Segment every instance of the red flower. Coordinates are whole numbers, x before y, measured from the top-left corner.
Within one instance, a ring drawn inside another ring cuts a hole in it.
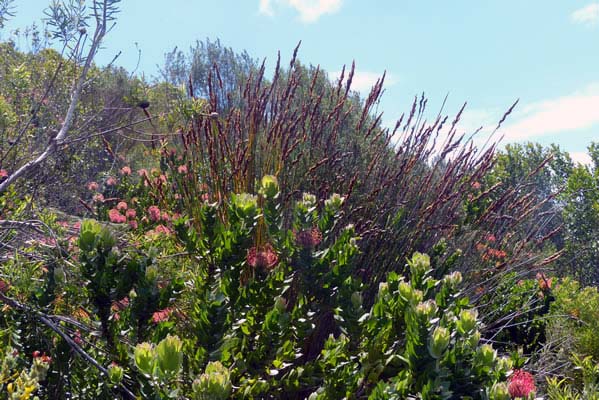
[[[172,308],[168,307],[168,308],[154,312],[152,316],[152,321],[157,324],[164,321],[167,321],[169,317],[173,312],[174,311]]]
[[[149,216],[150,220],[156,222],[160,220],[161,218],[161,214],[160,209],[156,206],[150,206],[148,209]]]
[[[111,310],[114,312],[123,310],[129,306],[129,301],[128,297],[124,297],[124,298],[118,301],[114,301],[111,306]]]
[[[508,380],[508,392],[512,398],[527,398],[530,393],[536,392],[534,377],[528,372],[522,370],[516,369],[513,373]]]
[[[552,287],[552,278],[547,278],[545,274],[543,273],[537,273],[536,276],[539,286],[542,291],[550,290]]]
[[[269,243],[259,248],[253,247],[249,249],[246,258],[247,262],[251,267],[256,268],[264,268],[270,270],[274,268],[278,262],[278,256],[275,251]]]
[[[107,178],[106,183],[107,186],[115,186],[117,183],[117,179],[111,176]]]
[[[11,286],[10,285],[10,284],[5,281],[1,279],[0,280],[0,292],[4,294],[7,293]]]
[[[313,248],[320,244],[322,240],[322,233],[315,227],[309,230],[304,230],[300,232],[295,235],[295,239],[297,244],[304,248],[309,249]]]
[[[76,344],[81,345],[83,344],[83,342],[80,330],[78,328],[73,335],[73,340]]]
[[[111,209],[108,213],[109,219],[111,222],[116,223],[124,223],[126,222],[126,218],[124,215],[120,214],[119,210],[115,209]]]

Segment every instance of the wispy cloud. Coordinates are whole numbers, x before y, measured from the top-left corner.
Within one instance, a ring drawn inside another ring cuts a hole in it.
[[[272,0],[260,0],[259,3],[259,13],[265,15],[270,16],[270,17],[274,16],[274,11],[272,5]]]
[[[534,103],[527,105],[514,117],[518,119],[513,123],[506,126],[501,130],[507,140],[511,141],[520,140],[525,140],[557,133],[586,129],[599,124],[599,82],[589,85],[585,88],[568,95]]]
[[[340,10],[343,0],[260,0],[259,5],[259,12],[264,15],[271,16],[271,17],[275,15],[274,6],[285,6],[295,9],[299,14],[300,20],[305,23],[312,23],[317,21],[323,14],[333,14]]]
[[[355,70],[352,80],[351,89],[359,92],[363,95],[367,95],[377,80],[381,78],[383,74],[382,72]],[[388,87],[397,84],[399,81],[395,75],[387,73],[385,78],[384,87]],[[341,71],[330,72],[330,78],[337,80],[341,76]],[[348,71],[346,70],[344,77],[345,81],[348,77]]]
[[[593,162],[591,157],[588,153],[584,152],[569,152],[570,156],[573,161],[577,163],[580,163],[584,165],[592,165]]]
[[[588,26],[592,26],[596,25],[599,21],[599,3],[592,3],[584,7],[574,11],[570,16],[571,20],[576,23]]]

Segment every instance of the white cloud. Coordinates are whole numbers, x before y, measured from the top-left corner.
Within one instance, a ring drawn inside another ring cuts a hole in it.
[[[502,128],[501,132],[507,141],[526,140],[535,137],[544,136],[560,132],[568,132],[590,128],[595,125],[599,124],[599,81],[569,95],[532,103],[526,106],[515,116],[518,120]]]
[[[599,21],[599,3],[592,3],[588,5],[573,12],[570,16],[571,20],[576,23],[588,26],[596,25]]]
[[[593,161],[589,154],[585,152],[569,152],[570,156],[573,161],[577,163],[580,163],[584,165],[592,165]]]
[[[343,0],[260,0],[259,5],[259,13],[270,16],[274,16],[275,14],[273,7],[274,2],[278,7],[280,5],[293,8],[298,12],[301,21],[307,23],[312,23],[317,21],[323,14],[333,14],[340,10]]]
[[[265,15],[270,16],[270,17],[274,16],[274,11],[272,7],[272,0],[260,0],[259,5],[259,13]]]
[[[355,70],[352,80],[351,89],[359,92],[363,95],[368,95],[376,81],[382,77],[383,73],[368,71]],[[398,83],[398,79],[394,75],[387,73],[385,78],[384,87],[387,88]],[[341,71],[330,72],[330,76],[335,80],[340,79]],[[345,70],[344,81],[346,81],[349,73],[348,69]]]

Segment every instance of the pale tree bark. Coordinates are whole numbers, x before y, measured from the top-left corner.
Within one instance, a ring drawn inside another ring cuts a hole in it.
[[[102,41],[107,31],[107,25],[108,19],[107,12],[109,0],[94,0],[94,10],[101,10],[100,14],[96,16],[96,26],[92,40],[82,69],[71,90],[71,99],[61,127],[56,136],[52,138],[47,146],[39,156],[27,162],[10,174],[0,185],[0,194],[4,193],[10,185],[22,177],[28,174],[42,163],[52,154],[58,150],[61,143],[67,136],[71,127],[77,106],[83,89],[86,84],[86,80],[88,72],[92,65],[93,60],[99,49]],[[102,5],[99,8],[98,3]]]

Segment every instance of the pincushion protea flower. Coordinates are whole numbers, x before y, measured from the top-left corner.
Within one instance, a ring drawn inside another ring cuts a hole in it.
[[[110,221],[114,223],[125,223],[127,219],[124,215],[120,214],[119,210],[115,208],[114,208],[110,210],[109,209],[108,216]]]
[[[509,393],[512,398],[528,398],[529,394],[536,392],[534,377],[529,372],[517,369],[516,369],[510,377],[508,381],[508,389]]]
[[[274,268],[278,262],[278,255],[270,244],[267,244],[261,247],[253,247],[249,249],[246,258],[247,262],[251,267],[256,268],[264,268],[270,270]]]
[[[303,248],[310,249],[315,247],[322,242],[322,234],[318,228],[314,227],[313,229],[307,230],[299,231],[301,232],[295,234],[295,239],[297,244]]]

